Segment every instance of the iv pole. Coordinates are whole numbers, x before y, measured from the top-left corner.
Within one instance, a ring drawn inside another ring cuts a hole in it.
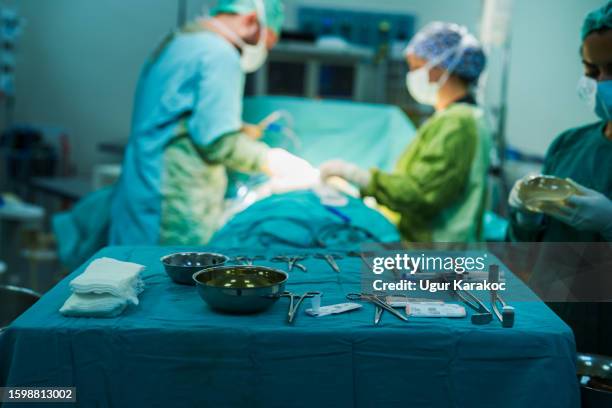
[[[496,168],[502,197],[507,197],[509,193],[509,187],[505,176],[506,136],[508,91],[511,60],[511,21],[513,0],[483,0],[481,23],[481,41],[487,54],[491,56],[496,52],[501,53],[501,71],[499,75],[499,97],[495,103],[491,104],[490,112],[495,119],[494,141],[496,149]],[[487,73],[481,83],[479,95],[482,100],[486,99],[485,91],[491,73]],[[507,203],[504,198],[499,204],[499,208],[502,215],[507,213]]]

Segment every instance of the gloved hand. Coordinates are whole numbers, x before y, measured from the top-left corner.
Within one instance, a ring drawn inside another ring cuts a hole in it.
[[[583,186],[570,179],[566,179],[578,190],[579,195],[572,195],[562,203],[549,205],[546,209],[546,213],[556,219],[579,230],[598,232],[602,234],[606,240],[612,241],[612,200],[601,193]]]
[[[264,129],[260,126],[251,124],[243,123],[243,126],[241,130],[248,137],[252,140],[258,140],[262,138]]]
[[[532,175],[528,175],[516,181],[509,195],[508,202],[510,209],[513,214],[515,219],[520,226],[527,228],[533,228],[539,226],[543,219],[543,215],[540,213],[533,212],[527,209],[522,201],[519,197],[519,192],[524,182],[533,177]]]
[[[282,178],[292,178],[309,177],[317,170],[305,160],[299,157],[294,155],[283,149],[277,148],[273,148],[268,151],[265,164],[262,171],[271,177]]]
[[[321,178],[324,182],[329,177],[337,176],[346,180],[360,188],[364,188],[371,182],[371,175],[369,171],[364,170],[353,164],[337,159],[338,160],[333,160],[323,163],[319,168],[321,174]]]

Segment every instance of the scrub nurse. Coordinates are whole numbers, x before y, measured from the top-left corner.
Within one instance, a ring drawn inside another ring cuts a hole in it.
[[[549,242],[612,242],[612,1],[604,6],[588,14],[584,21],[581,36],[582,42],[580,53],[584,73],[578,83],[578,95],[588,104],[598,118],[596,122],[567,130],[557,137],[548,150],[543,168],[544,174],[570,179],[580,193],[567,199],[565,203],[550,206],[544,214],[530,212],[519,199],[520,179],[510,193],[511,223],[508,236],[513,241]],[[548,306],[556,312],[574,331],[578,351],[612,355],[612,308],[609,302],[549,302]],[[536,287],[550,287],[557,278],[557,268],[551,268],[548,262],[530,276],[530,284]],[[554,257],[558,256],[558,250],[551,248]],[[572,277],[563,277],[570,283]]]
[[[212,11],[212,18],[198,20],[167,37],[153,53],[142,70],[136,92],[130,139],[126,151],[121,175],[112,202],[112,221],[110,231],[111,245],[204,245],[219,227],[228,182],[226,168],[243,172],[264,172],[273,177],[288,177],[309,171],[309,164],[281,149],[273,149],[245,134],[241,119],[245,73],[256,71],[265,62],[268,50],[276,44],[283,19],[283,8],[280,0],[221,0]]]
[[[434,22],[423,28],[411,41],[406,51],[406,59],[410,69],[407,76],[407,89],[418,103],[434,106],[436,112],[418,131],[415,139],[400,157],[393,172],[387,173],[377,169],[366,171],[353,164],[335,160],[323,164],[320,170],[323,178],[339,176],[358,186],[362,196],[372,196],[381,205],[394,212],[399,219],[399,229],[404,240],[410,242],[469,242],[480,241],[482,237],[482,226],[487,194],[487,179],[491,139],[483,118],[483,113],[476,103],[472,91],[485,67],[486,59],[479,42],[463,27],[452,23]]]
[[[612,242],[612,39],[612,2],[608,2],[605,6],[590,13],[584,21],[581,35],[582,41],[580,52],[584,73],[578,83],[578,95],[587,103],[599,119],[594,123],[568,130],[561,134],[551,145],[546,155],[542,173],[570,179],[580,193],[569,198],[566,205],[560,204],[550,207],[546,215],[530,212],[518,198],[522,180],[516,182],[508,199],[511,210],[511,226],[509,230],[509,238],[516,241],[591,242]]]

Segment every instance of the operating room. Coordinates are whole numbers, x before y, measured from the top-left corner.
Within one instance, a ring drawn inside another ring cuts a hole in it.
[[[612,407],[612,164],[612,0],[130,0],[0,0],[0,406],[74,404],[78,406],[265,406],[564,407]]]

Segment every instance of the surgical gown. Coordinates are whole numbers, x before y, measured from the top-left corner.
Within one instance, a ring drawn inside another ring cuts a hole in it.
[[[387,173],[374,169],[370,184],[361,190],[362,195],[375,197],[377,202],[399,215],[399,229],[404,240],[410,242],[477,242],[483,238],[483,217],[487,196],[487,177],[491,144],[491,138],[484,121],[482,111],[474,105],[466,103],[455,103],[446,109],[435,114],[419,129],[415,139],[401,156],[393,173]]]
[[[226,167],[247,172],[260,170],[268,147],[264,144],[251,140],[241,133],[244,75],[240,68],[239,53],[229,42],[212,32],[199,30],[178,33],[166,39],[143,68],[136,92],[131,133],[124,159],[121,178],[118,183],[111,207],[112,220],[109,241],[113,245],[204,245],[219,227],[227,184]]]
[[[605,122],[598,122],[586,126],[570,129],[559,136],[550,147],[546,155],[542,173],[564,178],[568,177],[587,187],[599,191],[612,200],[612,141],[606,138],[604,134]],[[594,303],[590,302],[548,302],[548,306],[556,312],[574,331],[578,351],[612,355],[612,304],[607,302]],[[603,242],[604,238],[598,232],[580,231],[553,218],[545,216],[541,225],[533,228],[525,228],[518,225],[515,220],[511,220],[509,238],[514,241],[545,242]],[[535,266],[533,275],[529,277],[530,285],[537,287],[548,285],[558,278],[558,269],[546,262]],[[556,255],[557,248],[541,248],[552,252]],[[542,259],[554,259],[549,254]]]

